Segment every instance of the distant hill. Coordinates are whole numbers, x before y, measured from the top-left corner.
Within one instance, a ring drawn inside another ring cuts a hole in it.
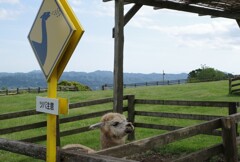
[[[41,71],[32,71],[28,73],[0,73],[0,89],[3,88],[12,88],[41,87],[45,87],[47,86],[44,75]],[[105,84],[112,84],[113,82],[113,72],[109,71],[96,71],[88,73],[84,72],[64,72],[60,80],[76,81],[88,86],[95,90],[101,89],[101,86]],[[156,81],[162,81],[163,76],[161,75],[163,74],[154,73],[150,74],[134,73],[124,73],[124,84],[137,83]],[[165,74],[165,80],[171,80],[186,79],[188,75],[188,74],[184,73],[180,73],[182,74]]]

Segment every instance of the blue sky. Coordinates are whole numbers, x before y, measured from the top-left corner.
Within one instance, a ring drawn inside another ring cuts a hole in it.
[[[125,29],[124,68],[124,72],[145,73],[162,73],[163,69],[167,73],[178,73],[185,72],[187,73],[204,65],[223,71],[235,74],[240,74],[240,31],[237,23],[233,20],[218,18],[212,18],[209,16],[200,16],[194,14],[163,9],[159,10],[153,10],[153,8],[144,6],[127,25]],[[112,38],[112,29],[114,22],[114,2],[103,3],[102,0],[68,0],[85,30],[85,32],[67,66],[65,71],[76,71],[91,72],[97,70],[106,70],[113,71],[113,51],[114,41]],[[0,68],[0,72],[28,72],[34,70],[41,70],[27,38],[32,25],[41,4],[43,0],[0,0],[0,53],[1,59]],[[132,6],[128,4],[125,8],[125,12]]]

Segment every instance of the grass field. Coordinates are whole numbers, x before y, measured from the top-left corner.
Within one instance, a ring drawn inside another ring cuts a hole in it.
[[[217,82],[212,82],[198,83],[164,86],[152,86],[124,89],[124,94],[133,94],[138,99],[155,99],[178,100],[205,101],[231,101],[240,102],[240,96],[236,95],[228,95],[228,81],[219,81]],[[221,142],[221,138],[217,137],[202,135],[201,135],[170,144],[165,147],[155,149],[155,151],[167,154],[186,154],[217,143]],[[11,112],[34,109],[36,96],[46,96],[46,93],[38,94],[29,94],[25,94],[10,96],[0,96],[0,114]],[[199,114],[222,115],[227,115],[227,109],[220,109],[197,107],[171,106],[141,105],[136,105],[136,110],[186,113]],[[57,96],[61,97],[68,98],[71,103],[111,97],[113,93],[111,89],[104,91],[80,92],[59,92]],[[72,135],[61,138],[61,146],[70,143],[80,143],[88,146],[94,149],[99,149],[99,130],[88,132],[82,134]],[[176,119],[159,118],[149,117],[137,117],[136,120],[141,122],[161,124],[180,126],[187,126],[197,124],[203,121]],[[47,120],[45,113],[40,115],[32,116],[0,121],[0,129],[30,123]],[[23,162],[41,161],[24,156],[3,151],[0,151],[0,161],[7,162]],[[45,127],[40,129],[32,130],[0,136],[0,138],[16,139],[20,139],[33,136],[42,135],[46,133]],[[104,104],[100,105],[71,110],[68,116],[108,109],[112,109],[112,104]],[[63,124],[60,126],[61,131],[88,125],[97,122],[99,118],[95,119],[91,119],[78,122],[74,122]],[[153,130],[136,128],[136,138],[140,139],[160,134],[166,132],[162,130]],[[40,143],[45,145],[45,141]]]

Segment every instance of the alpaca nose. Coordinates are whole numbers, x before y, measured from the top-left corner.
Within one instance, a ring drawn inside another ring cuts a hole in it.
[[[133,127],[132,123],[129,122],[126,126],[125,132],[128,133],[129,133],[133,132],[134,128],[134,125]]]

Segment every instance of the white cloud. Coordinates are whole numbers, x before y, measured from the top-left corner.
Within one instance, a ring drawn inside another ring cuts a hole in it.
[[[240,39],[240,31],[235,21],[227,19],[211,19],[205,18],[204,21],[196,21],[198,18],[202,20],[204,19],[201,17],[188,17],[189,19],[187,23],[182,22],[178,22],[174,23],[177,17],[173,18],[168,15],[167,19],[171,17],[173,22],[164,19],[160,19],[154,15],[149,14],[145,15],[140,13],[140,16],[136,16],[131,23],[130,26],[136,28],[140,28],[150,30],[159,34],[163,34],[176,41],[177,45],[178,46],[197,47],[217,49],[215,48],[224,49],[230,49],[234,50],[236,49],[240,49],[239,43]],[[143,11],[147,13],[147,10]]]
[[[176,39],[179,43],[180,46],[196,47],[207,48],[218,49],[239,50],[240,48],[239,44],[240,38],[240,31],[238,28],[239,32],[236,31],[237,27],[237,24],[233,21],[228,21],[224,19],[220,20],[210,22],[212,23],[203,24],[205,23],[178,27],[169,27],[172,32],[168,31],[171,36]]]

